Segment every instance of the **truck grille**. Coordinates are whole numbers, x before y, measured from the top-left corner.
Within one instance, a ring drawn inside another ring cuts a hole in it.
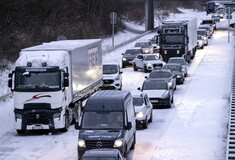
[[[27,118],[26,120],[28,125],[37,124],[51,124],[49,123],[51,118],[50,115],[51,114],[46,113],[42,113],[38,112],[36,113],[30,113],[26,116]]]
[[[113,148],[114,144],[114,141],[86,141],[86,146],[88,149],[101,148]]]

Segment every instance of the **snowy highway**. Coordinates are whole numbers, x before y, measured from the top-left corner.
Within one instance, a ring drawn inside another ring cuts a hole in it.
[[[215,159],[220,160],[224,159],[225,148],[226,144],[226,129],[228,110],[228,100],[230,92],[231,75],[233,63],[233,42],[227,43],[227,31],[217,31],[210,40],[209,45],[202,50],[198,50],[195,58],[192,63],[188,66],[189,75],[183,85],[178,85],[174,95],[175,97],[174,105],[169,109],[154,109],[154,115],[153,122],[149,124],[147,129],[137,131],[137,141],[135,149],[128,154],[128,160],[146,160],[155,159],[159,160],[180,159],[194,160],[198,159],[203,160]],[[77,154],[76,147],[78,132],[72,125],[67,133],[45,134],[28,134],[19,136],[16,132],[14,126],[12,98],[0,103],[2,110],[0,113],[1,120],[0,141],[0,160],[13,160],[17,157],[18,160],[42,160],[46,159],[57,160],[73,160],[77,159]],[[144,77],[149,74],[140,71],[134,72],[132,68],[125,68],[123,71],[123,90],[128,90],[135,92],[142,84]],[[108,60],[111,58],[120,60],[121,53],[126,49],[124,48],[105,56],[103,60]],[[150,37],[154,35],[147,35]]]

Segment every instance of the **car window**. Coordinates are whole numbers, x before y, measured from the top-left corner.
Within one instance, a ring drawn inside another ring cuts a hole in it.
[[[164,90],[168,89],[167,83],[164,81],[146,81],[148,82],[144,82],[143,86],[143,90],[160,90],[164,89]]]
[[[137,42],[135,45],[135,47],[138,47],[147,48],[151,45],[147,42]]]
[[[169,59],[168,63],[175,63],[183,65],[185,64],[185,61],[182,59]]]
[[[169,69],[172,71],[181,71],[181,69],[180,65],[166,65],[162,68]]]
[[[144,56],[144,59],[145,61],[158,60],[158,57],[155,55],[149,55],[147,56],[148,55]]]
[[[136,49],[132,49],[130,50],[126,50],[125,55],[136,55],[142,53],[142,50]]]
[[[140,55],[136,57],[139,59],[143,59],[143,57],[144,56]]]
[[[149,76],[149,78],[168,78],[172,76],[173,75],[169,72],[151,72]]]
[[[103,65],[103,74],[114,74],[118,72],[118,66],[116,65]]]

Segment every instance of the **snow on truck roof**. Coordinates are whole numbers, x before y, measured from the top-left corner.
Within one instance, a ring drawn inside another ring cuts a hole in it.
[[[93,43],[95,43],[101,41],[101,39],[81,39],[77,40],[67,40],[55,41],[44,43],[40,44],[42,45],[33,46],[28,48],[22,49],[22,51],[43,50],[73,50],[77,48],[92,44]]]

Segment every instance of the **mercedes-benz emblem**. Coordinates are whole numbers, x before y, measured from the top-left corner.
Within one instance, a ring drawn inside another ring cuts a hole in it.
[[[39,119],[40,115],[38,114],[36,114],[36,119]]]
[[[98,141],[96,144],[97,148],[101,148],[102,146],[102,142]]]

